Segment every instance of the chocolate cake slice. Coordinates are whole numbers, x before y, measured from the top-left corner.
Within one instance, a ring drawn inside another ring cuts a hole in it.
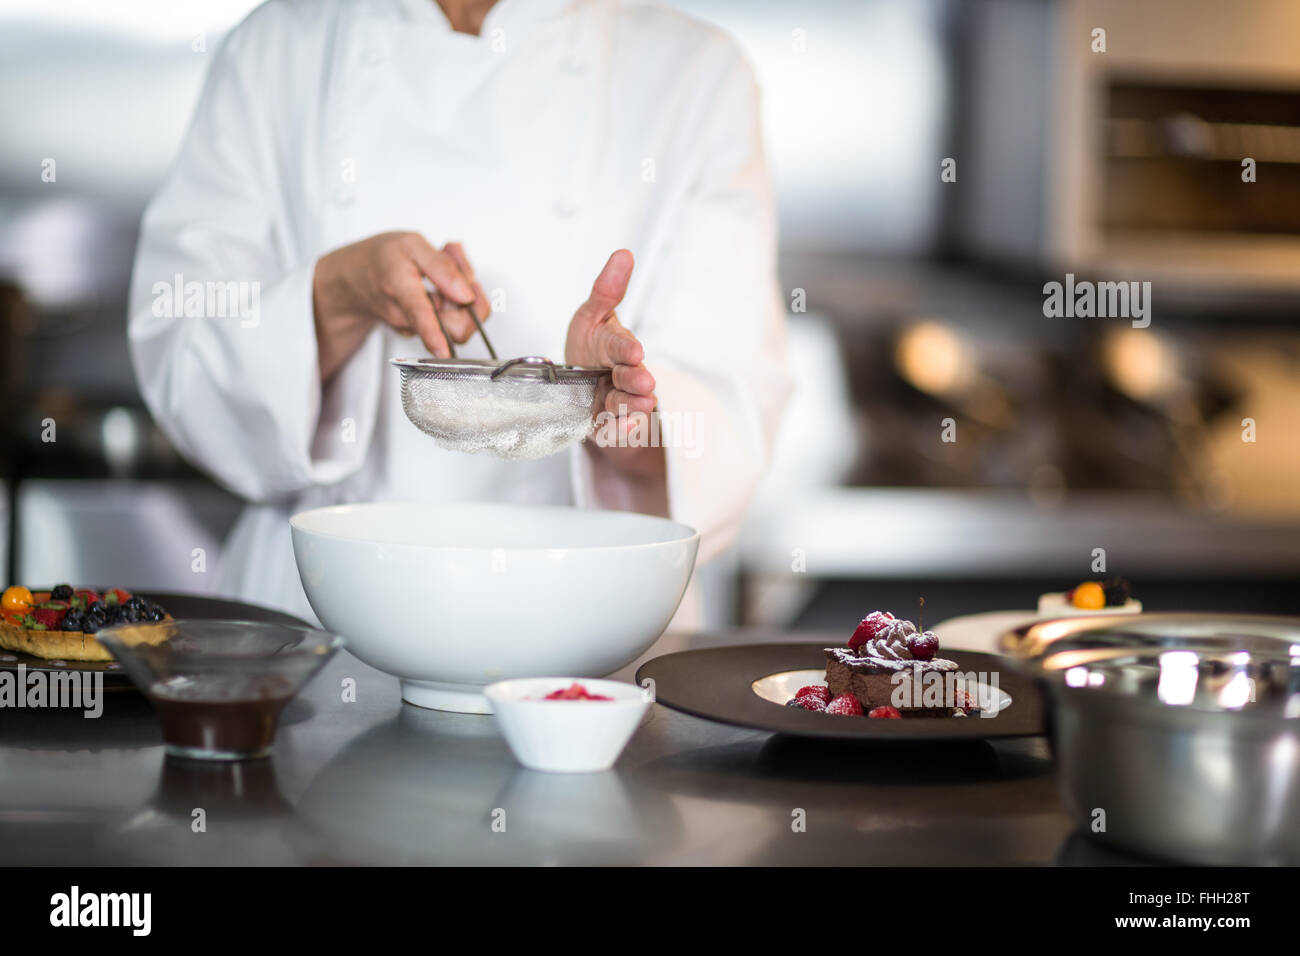
[[[849,649],[840,647],[825,648],[827,660],[826,681],[832,698],[844,694],[850,694],[857,698],[866,711],[883,706],[894,706],[904,713],[919,715],[923,712],[930,712],[937,716],[949,716],[954,711],[952,707],[925,707],[922,703],[923,693],[921,687],[901,688],[902,681],[913,682],[918,674],[954,672],[959,666],[951,660],[938,658],[927,661],[908,659],[886,659],[859,656]],[[899,701],[911,701],[914,706],[900,706],[895,701],[895,690],[900,691]]]

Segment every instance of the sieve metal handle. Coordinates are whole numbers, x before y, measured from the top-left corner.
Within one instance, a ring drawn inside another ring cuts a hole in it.
[[[557,376],[555,370],[555,365],[551,360],[538,356],[528,356],[507,361],[491,373],[490,378],[495,379],[511,367],[518,365],[527,365],[544,368],[547,379],[551,382],[557,382]]]
[[[498,357],[496,352],[487,336],[483,325],[471,307],[468,311],[478,330],[479,335],[483,340],[486,346],[490,356],[493,361],[498,361]]]
[[[433,291],[426,291],[434,312],[436,321],[443,336],[449,350],[450,358],[455,359],[457,356],[455,345],[443,322],[438,308],[438,304]]]
[[[457,353],[453,340],[442,321],[437,301],[433,292],[426,289],[428,295],[435,314],[435,318],[447,344],[451,358],[457,358]],[[492,360],[497,362],[498,356],[490,340],[486,334],[484,327],[471,306],[464,307],[469,314],[486,346]]]

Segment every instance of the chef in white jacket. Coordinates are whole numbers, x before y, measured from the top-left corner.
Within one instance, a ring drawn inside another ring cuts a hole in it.
[[[702,531],[701,561],[728,545],[763,470],[788,388],[783,351],[783,308],[775,277],[775,216],[761,145],[753,75],[733,42],[720,32],[657,3],[620,0],[270,0],[233,31],[216,54],[188,134],[166,180],[145,214],[132,283],[129,335],[137,377],[147,404],[179,451],[249,503],[221,554],[220,592],[311,618],[292,557],[287,517],[298,510],[333,503],[387,499],[444,503],[459,500],[570,504],[667,514]],[[589,441],[543,460],[515,461],[443,450],[405,419],[391,357],[447,353],[434,308],[464,356],[486,356],[468,311],[483,317],[499,356],[541,355],[615,369],[606,409],[632,416],[615,424],[626,433],[637,413],[652,410],[681,424],[673,441],[650,448]]]

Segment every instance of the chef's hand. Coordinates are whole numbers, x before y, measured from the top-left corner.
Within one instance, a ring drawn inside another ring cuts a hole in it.
[[[569,364],[592,367],[611,367],[612,374],[598,406],[611,415],[618,434],[627,435],[638,424],[633,415],[648,417],[657,405],[654,377],[643,364],[644,350],[637,338],[619,322],[614,310],[626,292],[634,264],[629,250],[619,250],[612,254],[594,283],[590,296],[571,319],[566,338],[565,361]],[[587,443],[593,455],[609,463],[626,477],[649,484],[657,489],[664,484],[665,462],[662,448],[633,446],[600,440],[609,433],[598,427],[595,440]]]
[[[455,343],[467,341],[476,331],[470,312],[484,321],[491,309],[460,243],[450,243],[438,250],[418,233],[396,232],[376,235],[329,252],[317,261],[313,278],[313,303],[322,381],[329,379],[360,346],[376,323],[384,323],[407,335],[417,335],[434,355],[447,358],[451,352],[438,324],[439,316]],[[427,277],[435,289],[432,302],[424,282]]]
[[[638,412],[647,415],[655,408],[654,379],[643,363],[644,349],[634,335],[621,325],[614,311],[626,292],[633,267],[633,256],[628,250],[618,250],[610,257],[595,282],[588,300],[575,313],[568,327],[564,358],[568,364],[592,367],[608,367],[612,369],[611,379],[606,388],[601,407],[612,414]]]

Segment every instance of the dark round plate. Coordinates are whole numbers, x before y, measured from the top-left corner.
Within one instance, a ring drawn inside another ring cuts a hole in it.
[[[236,601],[187,594],[151,591],[140,591],[142,595],[159,603],[175,619],[231,619],[302,625],[306,623],[286,613]],[[29,672],[34,671],[52,672],[75,671],[88,673],[103,672],[104,689],[109,690],[124,690],[135,689],[133,683],[115,662],[90,662],[68,661],[60,663],[0,648],[0,671],[17,672],[20,664]]]
[[[791,671],[820,670],[824,675],[826,644],[785,643],[750,645],[686,651],[661,656],[641,665],[636,674],[637,683],[652,678],[658,703],[695,716],[736,726],[806,737],[879,741],[942,741],[1033,736],[1045,733],[1041,693],[1030,679],[1011,670],[1006,658],[973,651],[942,651],[942,656],[958,663],[962,671],[996,675],[999,690],[1011,698],[995,717],[920,717],[897,720],[844,717],[789,708],[758,696],[755,683]]]

